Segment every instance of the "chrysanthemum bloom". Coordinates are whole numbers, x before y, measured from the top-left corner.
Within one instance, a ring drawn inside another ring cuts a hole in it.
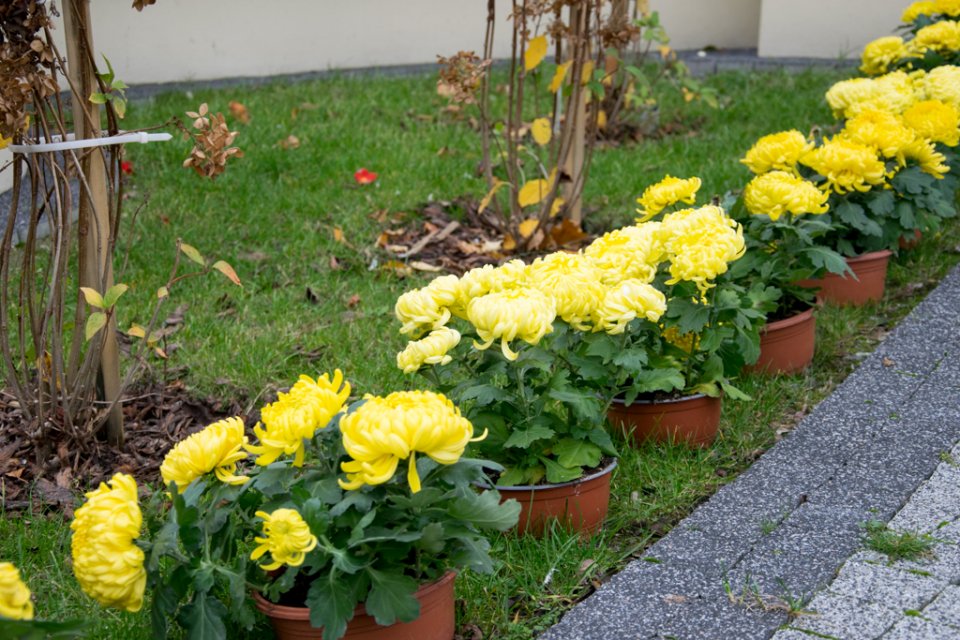
[[[912,54],[921,56],[927,51],[957,51],[960,47],[960,24],[952,20],[942,20],[919,29],[914,38],[909,44]]]
[[[659,213],[667,207],[680,202],[693,205],[698,190],[701,186],[701,179],[696,177],[685,179],[677,178],[667,175],[663,180],[646,188],[637,202],[641,207],[636,211],[642,216],[639,221],[645,221]]]
[[[459,344],[461,337],[459,332],[448,327],[442,327],[433,331],[427,336],[417,341],[412,341],[408,343],[404,350],[397,354],[397,365],[405,374],[413,373],[420,369],[424,364],[437,365],[443,365],[449,363],[453,358],[447,353]]]
[[[436,291],[425,288],[405,292],[400,296],[395,304],[395,315],[402,324],[400,331],[403,334],[411,334],[416,337],[446,324],[451,316],[451,311],[438,296]]]
[[[220,481],[229,484],[242,484],[249,479],[245,476],[235,476],[237,462],[246,458],[247,454],[242,450],[248,439],[244,434],[244,424],[240,418],[234,417],[216,422],[181,441],[166,455],[160,468],[160,472],[165,484],[175,482],[179,491],[183,491],[192,481],[212,471]]]
[[[823,188],[841,194],[857,191],[867,192],[875,185],[882,185],[886,178],[884,162],[878,157],[878,153],[874,148],[837,136],[805,155],[801,162],[826,178],[826,182]]]
[[[529,279],[532,286],[554,300],[557,315],[570,325],[580,330],[588,329],[587,323],[605,293],[602,281],[602,271],[582,253],[555,252],[534,261],[528,268]]]
[[[497,267],[490,265],[472,269],[464,274],[459,280],[457,290],[457,302],[452,308],[453,314],[466,320],[466,310],[471,300],[495,292],[528,286],[527,265],[518,259],[509,261]]]
[[[812,183],[794,174],[780,171],[774,171],[754,177],[744,190],[744,198],[747,209],[753,214],[769,216],[771,220],[776,221],[786,212],[796,216],[808,213],[813,214],[822,214],[828,210],[829,193],[823,192]]]
[[[103,605],[134,612],[141,610],[146,580],[143,551],[133,543],[140,534],[142,517],[137,498],[137,485],[132,476],[117,472],[108,483],[101,483],[98,489],[86,494],[87,502],[76,511],[71,527],[73,532],[71,544],[74,574],[83,591]]]
[[[261,410],[261,421],[253,428],[260,445],[245,445],[248,451],[258,456],[255,463],[262,466],[270,464],[283,454],[295,455],[294,466],[302,466],[305,452],[304,441],[312,438],[317,430],[326,427],[329,422],[342,408],[350,394],[351,388],[349,383],[344,381],[341,371],[337,369],[331,382],[328,374],[324,374],[315,381],[303,374],[288,393],[279,392],[277,401],[268,405]]]
[[[933,15],[940,14],[955,17],[960,16],[960,0],[935,0],[934,5]]]
[[[657,323],[666,310],[666,299],[663,293],[648,283],[637,280],[626,280],[616,286],[609,288],[601,303],[594,313],[594,331],[604,331],[611,335],[622,334],[630,322],[639,317]]]
[[[674,284],[682,280],[694,282],[703,294],[715,284],[711,281],[728,270],[728,264],[742,257],[745,247],[742,227],[717,206],[709,205],[700,208],[680,211],[668,215],[663,219],[662,232],[667,255],[670,261],[670,279],[666,284]]]
[[[662,260],[664,249],[660,234],[661,223],[657,221],[649,221],[611,231],[596,239],[584,249],[584,255],[600,270],[603,284],[613,286],[627,279],[636,279],[646,282],[652,282],[656,275],[658,266]]]
[[[509,360],[515,360],[519,355],[509,347],[510,340],[519,339],[533,345],[537,345],[545,334],[552,332],[552,325],[556,316],[556,308],[553,300],[538,290],[531,288],[522,288],[492,293],[471,300],[467,309],[468,320],[474,325],[478,335],[484,342],[480,344],[474,342],[474,347],[480,350],[489,348],[495,340],[500,340],[502,353]]]
[[[922,15],[930,16],[936,14],[936,2],[929,0],[921,0],[912,3],[904,11],[901,16],[901,21],[906,24],[913,22]]]
[[[911,143],[915,137],[915,133],[902,122],[900,118],[890,112],[873,109],[866,109],[847,121],[843,130],[840,135],[844,138],[875,148],[884,158],[891,158],[898,157],[902,148]]]
[[[903,122],[920,137],[952,147],[960,144],[960,111],[953,105],[937,100],[926,100],[917,103],[905,111],[903,115]]]
[[[908,51],[902,38],[898,36],[885,36],[874,40],[866,45],[862,54],[862,64],[859,70],[868,75],[880,75],[886,73],[890,65],[908,57]]]
[[[258,511],[254,514],[263,520],[263,533],[265,537],[255,537],[254,540],[258,545],[251,554],[250,558],[255,561],[269,551],[273,562],[259,566],[266,571],[273,571],[284,565],[301,566],[307,554],[317,546],[318,540],[311,532],[308,525],[296,510],[288,508],[281,508],[269,513]]]
[[[852,118],[863,110],[874,109],[900,114],[915,102],[917,98],[914,80],[903,71],[895,71],[876,78],[855,78],[835,83],[826,93],[826,100],[837,118]]]
[[[400,460],[408,459],[408,483],[413,493],[420,491],[421,483],[416,467],[415,454],[419,452],[428,456],[439,464],[449,465],[458,462],[468,442],[486,438],[486,432],[477,438],[473,438],[473,426],[445,396],[427,391],[393,392],[385,397],[365,396],[365,403],[342,419],[340,425],[345,449],[352,460],[342,463],[342,469],[347,475],[347,481],[339,480],[341,487],[348,490],[357,489],[364,485],[380,485],[393,478]]]
[[[668,327],[663,329],[661,334],[664,340],[688,353],[692,353],[693,348],[699,344],[699,336],[695,333],[691,332],[685,333],[681,333],[677,327]]]
[[[22,580],[16,566],[9,562],[0,562],[0,617],[12,620],[32,620],[34,613],[30,590]]]
[[[942,179],[946,173],[948,173],[950,168],[946,161],[946,157],[941,153],[937,151],[934,144],[930,141],[919,138],[903,149],[903,164],[904,166],[912,162],[920,166],[923,171],[938,179]]]
[[[920,99],[929,100],[939,100],[960,109],[960,67],[952,65],[942,65],[928,72],[916,74],[915,81],[921,95]]]
[[[813,143],[807,141],[803,134],[796,129],[762,136],[746,154],[742,161],[754,174],[759,174],[774,170],[794,172],[799,158],[813,147]]]

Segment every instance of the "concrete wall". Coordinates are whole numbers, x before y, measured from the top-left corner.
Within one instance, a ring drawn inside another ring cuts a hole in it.
[[[803,56],[827,58],[853,57],[858,58],[864,45],[876,38],[891,34],[898,23],[903,9],[909,4],[907,0],[782,0],[762,0],[758,50],[761,57]]]
[[[698,49],[708,46],[720,48],[757,48],[760,23],[761,0],[650,0],[650,8],[659,12],[662,24],[671,38],[671,46],[680,50]]]
[[[12,167],[9,167],[0,173],[0,193],[4,192],[12,187],[12,182],[13,174]],[[12,154],[7,149],[0,150],[0,167],[2,167],[11,160]]]

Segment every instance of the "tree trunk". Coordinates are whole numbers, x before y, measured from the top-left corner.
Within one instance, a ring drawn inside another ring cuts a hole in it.
[[[581,83],[581,78],[574,76],[571,80],[574,86],[565,117],[572,120],[572,133],[570,150],[566,155],[561,171],[571,179],[563,183],[563,196],[566,203],[566,217],[579,226],[582,222],[582,191],[583,181],[581,175],[584,169],[586,129],[586,106],[583,92],[576,89],[577,83]],[[588,3],[576,3],[569,6],[571,31],[569,47],[570,55],[576,57],[582,48],[587,47],[586,39],[588,34],[585,27],[589,18],[589,10]],[[588,60],[589,53],[581,53],[584,63]],[[576,73],[580,73],[575,63],[572,70]]]
[[[112,242],[112,231],[106,160],[102,147],[95,147],[82,155],[80,160],[79,227],[79,240],[80,284],[94,289],[102,294],[113,285]],[[73,89],[71,105],[76,139],[101,137],[100,108],[89,100],[91,93],[100,91],[95,74],[93,44],[88,0],[65,0],[63,10],[68,61],[68,74]],[[116,402],[120,391],[119,357],[116,334],[116,322],[112,313],[109,322],[92,341],[102,340],[98,380],[98,399],[113,406],[101,428],[108,442],[117,446],[122,445],[124,436],[121,406]]]

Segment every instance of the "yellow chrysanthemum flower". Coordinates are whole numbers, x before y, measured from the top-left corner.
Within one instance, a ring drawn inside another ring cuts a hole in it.
[[[915,55],[921,55],[929,50],[938,51],[955,51],[960,49],[960,24],[952,20],[944,20],[926,26],[918,30],[914,38],[910,43],[911,52]]]
[[[73,532],[71,544],[74,574],[83,591],[103,605],[134,612],[141,610],[147,575],[143,567],[144,552],[133,543],[140,534],[142,516],[137,499],[137,485],[132,476],[117,472],[108,483],[101,483],[98,489],[86,494],[87,502],[76,511],[71,527]]]
[[[952,105],[960,110],[960,67],[952,65],[941,65],[925,73],[916,73],[915,80],[922,100],[938,100]]]
[[[0,150],[4,149],[11,144],[12,140],[12,138],[4,138],[1,134],[0,136]]]
[[[911,129],[904,125],[900,118],[889,112],[872,109],[866,109],[847,121],[843,130],[840,135],[845,138],[876,149],[883,157],[888,158],[898,157],[902,148],[913,142],[915,135]]]
[[[644,221],[656,215],[667,207],[680,202],[693,205],[697,192],[701,186],[701,179],[696,177],[685,179],[678,178],[667,175],[663,180],[646,188],[637,202],[641,207],[636,212],[642,216],[639,221]]]
[[[908,50],[902,38],[898,36],[885,36],[874,40],[866,45],[862,54],[862,64],[859,70],[868,75],[880,75],[887,72],[890,65],[908,56]]]
[[[904,166],[911,161],[919,165],[922,170],[927,173],[938,179],[942,179],[945,174],[949,172],[950,168],[946,161],[945,155],[937,151],[934,144],[927,140],[921,139],[917,139],[912,143],[905,147],[902,154],[904,159],[902,163]]]
[[[420,369],[424,364],[437,365],[449,364],[453,358],[447,353],[459,344],[461,337],[459,332],[448,327],[442,327],[431,332],[428,336],[417,341],[412,341],[408,343],[404,350],[397,354],[397,365],[405,374],[413,373]]]
[[[666,299],[663,293],[646,282],[631,279],[607,290],[602,302],[594,314],[594,331],[604,331],[611,335],[622,334],[630,322],[639,317],[657,323],[666,310]]]
[[[930,16],[936,14],[936,2],[929,0],[921,0],[912,3],[904,11],[901,16],[901,20],[904,24],[913,22],[922,15]]]
[[[873,185],[882,185],[886,180],[885,165],[874,148],[837,136],[805,155],[801,162],[826,178],[826,182],[823,188],[841,194],[856,191],[867,192]]]
[[[350,394],[351,388],[339,369],[334,372],[333,380],[325,373],[315,381],[303,374],[288,393],[279,392],[277,401],[268,405],[261,410],[261,421],[254,428],[254,432],[259,441],[259,445],[245,445],[246,450],[258,456],[255,463],[262,466],[270,464],[283,454],[295,455],[294,466],[302,467],[305,452],[304,441],[312,438],[316,431],[325,427],[342,408]]]
[[[408,483],[413,493],[420,491],[421,483],[416,467],[415,454],[419,452],[444,465],[454,464],[461,458],[467,443],[485,438],[486,432],[477,438],[473,438],[473,426],[445,396],[427,391],[393,392],[385,397],[365,396],[365,403],[342,419],[340,425],[345,449],[352,460],[342,463],[341,468],[347,475],[347,481],[339,480],[341,487],[348,490],[357,489],[364,485],[378,485],[389,481],[394,475],[400,460],[408,459]]]
[[[19,572],[15,565],[9,562],[0,562],[0,617],[12,620],[32,620],[34,613],[30,590],[25,583],[21,580]]]
[[[791,130],[763,136],[759,139],[741,160],[753,173],[760,174],[773,170],[795,172],[798,160],[813,147],[812,143],[807,141],[803,134],[796,130]]]
[[[552,326],[556,316],[556,307],[554,301],[535,288],[522,288],[492,293],[471,300],[467,309],[467,318],[474,326],[480,339],[485,341],[481,344],[474,342],[474,347],[480,350],[489,348],[495,340],[500,340],[502,353],[509,360],[515,360],[519,354],[510,349],[509,342],[515,339],[520,339],[532,345],[537,345],[545,334],[552,332]]]
[[[913,79],[902,71],[895,71],[876,78],[855,78],[835,83],[826,93],[826,100],[837,118],[850,118],[867,109],[875,109],[899,114],[914,103],[917,98]]]
[[[584,254],[600,271],[603,285],[614,286],[627,279],[636,279],[646,282],[652,282],[656,275],[658,265],[662,261],[664,249],[660,233],[661,223],[656,220],[614,230],[596,239],[584,250]]]
[[[527,267],[523,261],[516,259],[507,262],[497,267],[491,265],[475,268],[465,273],[459,280],[457,287],[457,303],[452,309],[454,314],[461,318],[466,319],[466,310],[471,300],[495,292],[528,286]]]
[[[934,5],[935,5],[933,14],[940,14],[955,17],[960,16],[960,0],[935,0]]]
[[[592,313],[603,298],[605,291],[602,281],[603,273],[591,260],[581,253],[557,252],[535,260],[529,267],[528,272],[531,286],[553,299],[557,314],[566,322],[577,329],[586,330]]]
[[[687,333],[681,333],[677,327],[668,327],[663,329],[661,334],[664,340],[688,353],[692,353],[693,349],[699,344],[699,336],[695,333],[691,332]]]
[[[827,211],[829,194],[822,191],[814,184],[794,174],[780,171],[774,171],[754,177],[744,190],[744,198],[747,209],[753,214],[769,216],[771,220],[776,221],[786,212],[796,216],[808,213],[813,214],[821,214]]]
[[[279,508],[270,513],[258,511],[254,514],[263,520],[263,533],[265,537],[255,537],[254,540],[258,545],[251,554],[250,558],[256,561],[269,551],[273,562],[259,566],[266,571],[273,571],[284,565],[291,566],[300,566],[308,553],[317,546],[318,540],[311,532],[308,525],[296,510],[288,508]]]
[[[419,335],[445,325],[451,317],[451,312],[447,305],[443,304],[443,299],[438,296],[436,291],[428,288],[423,288],[406,292],[399,297],[395,305],[395,315],[402,324],[400,331],[403,334]]]
[[[247,442],[247,438],[244,434],[244,424],[240,418],[234,417],[216,422],[181,441],[166,455],[160,468],[160,472],[165,484],[175,482],[179,491],[183,491],[193,480],[213,471],[218,479],[224,483],[237,485],[245,482],[250,478],[235,475],[237,462],[248,457],[243,447]]]
[[[904,112],[903,119],[905,125],[912,129],[919,137],[944,144],[952,147],[960,144],[960,111],[953,105],[937,100],[925,100],[917,103]]]
[[[742,257],[745,247],[742,227],[727,215],[721,207],[710,205],[695,209],[682,210],[664,217],[661,231],[670,265],[671,278],[666,284],[674,284],[682,280],[694,282],[703,294],[714,285],[713,279],[727,271],[729,263]]]

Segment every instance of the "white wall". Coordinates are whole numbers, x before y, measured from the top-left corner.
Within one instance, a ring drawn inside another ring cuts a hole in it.
[[[658,11],[663,25],[671,39],[671,47],[680,50],[699,49],[709,45],[721,48],[756,48],[758,44],[761,0],[650,0],[650,9]]]
[[[909,1],[902,0],[762,0],[758,49],[761,57],[803,56],[827,58],[858,58],[865,44],[878,37],[891,35]]]
[[[12,187],[13,172],[12,167],[9,167],[0,173],[0,193],[4,192]],[[11,159],[12,155],[7,149],[0,150],[0,167],[4,166]]]

